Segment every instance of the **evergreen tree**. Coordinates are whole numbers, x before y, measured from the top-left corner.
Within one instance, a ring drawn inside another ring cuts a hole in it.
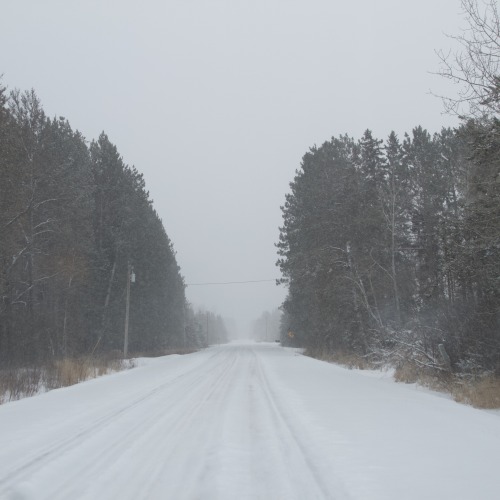
[[[283,305],[285,317],[281,340],[289,341],[287,331],[294,331],[293,340],[314,352],[353,352],[379,360],[389,355],[410,360],[418,368],[449,369],[447,358],[451,358],[451,369],[464,369],[473,365],[498,370],[500,355],[496,333],[498,309],[498,208],[500,204],[498,193],[498,122],[494,120],[480,126],[474,122],[459,131],[445,129],[433,136],[419,126],[400,143],[393,132],[383,146],[368,130],[357,144],[345,137],[332,140],[306,153],[282,208],[284,221],[278,245],[279,265],[288,288],[288,296]]]
[[[184,284],[172,245],[146,191],[144,179],[135,167],[125,165],[116,148],[104,133],[87,148],[84,138],[63,118],[48,120],[34,91],[22,93],[14,90],[7,100],[6,89],[0,87],[0,361],[28,364],[66,356],[121,350],[124,344],[125,300],[129,265],[135,270],[137,279],[130,289],[130,345],[132,351],[157,351],[165,348],[186,346],[184,318],[185,301]]]

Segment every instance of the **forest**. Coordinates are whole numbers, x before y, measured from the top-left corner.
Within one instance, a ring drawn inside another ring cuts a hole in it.
[[[392,132],[385,142],[373,137],[368,129],[358,142],[346,136],[337,137],[306,153],[283,208],[284,221],[278,246],[281,257],[279,265],[290,291],[284,306],[288,330],[294,331],[295,339],[312,350],[350,352],[381,362],[388,358],[410,360],[418,366],[445,370],[447,362],[457,369],[469,372],[481,369],[500,371],[499,300],[498,274],[500,253],[499,245],[500,183],[498,168],[500,145],[500,124],[495,120],[487,124],[469,124],[456,130],[445,129],[432,135],[419,126],[401,140]]]
[[[500,375],[500,122],[497,117],[500,110],[499,48],[500,24],[496,2],[487,2],[485,11],[474,0],[463,0],[462,4],[469,27],[455,38],[461,50],[453,55],[437,52],[441,62],[440,75],[460,85],[457,98],[444,97],[445,109],[461,118],[459,127],[431,133],[420,125],[400,138],[392,131],[385,140],[377,139],[368,129],[358,141],[346,135],[335,137],[305,154],[282,207],[283,221],[277,245],[282,282],[288,285],[281,335],[283,343],[305,346],[312,355],[357,359],[356,363],[408,366],[416,373],[477,375],[487,373]]]
[[[211,326],[223,341],[227,335],[222,319],[216,315],[194,311],[186,301],[184,283],[173,246],[147,192],[143,175],[135,168],[125,164],[116,147],[104,132],[90,143],[62,117],[47,118],[35,91],[7,91],[3,85],[0,90],[0,360],[3,367],[34,366],[56,359],[111,353],[143,353],[162,352],[167,349],[186,349],[206,345],[207,339],[203,326]],[[125,317],[128,313],[128,346],[124,346]]]
[[[460,116],[460,126],[431,133],[419,125],[401,138],[392,131],[385,140],[377,139],[369,129],[357,140],[343,134],[309,150],[304,156],[282,208],[283,221],[277,246],[279,255],[278,265],[289,292],[285,302],[281,336],[284,343],[305,346],[312,355],[352,359],[359,364],[404,366],[415,374],[500,375],[500,120],[500,81],[498,74],[500,59],[500,24],[496,3],[490,2],[484,14],[477,2],[462,1],[470,28],[455,38],[462,50],[455,56],[439,53],[442,64],[440,75],[460,85],[458,98],[444,98],[445,109]]]

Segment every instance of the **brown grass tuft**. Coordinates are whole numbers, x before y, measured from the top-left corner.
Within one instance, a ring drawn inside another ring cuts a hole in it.
[[[91,357],[69,358],[53,361],[47,365],[36,368],[23,368],[4,370],[0,371],[0,404],[5,402],[12,401],[32,396],[44,391],[73,385],[83,381],[113,372],[131,368],[135,366],[134,360],[123,360],[110,357]]]
[[[91,363],[88,358],[72,359],[68,358],[63,360],[55,361],[53,364],[48,370],[48,381],[52,389],[53,388],[70,386],[96,376]]]
[[[394,377],[397,382],[408,383],[417,383],[422,386],[441,392],[451,394],[454,400],[460,403],[467,404],[477,408],[488,409],[493,409],[500,408],[500,378],[490,375],[479,377],[474,377],[470,376],[466,377],[446,372],[439,372],[418,368],[414,363],[408,362],[404,362],[397,367],[395,371]]]
[[[394,374],[394,379],[398,382],[405,383],[409,384],[418,382],[421,375],[420,370],[413,363],[407,362],[401,362],[396,368]]]
[[[486,376],[479,379],[466,381],[460,380],[455,381],[451,392],[455,401],[471,405],[477,408],[490,409],[495,409],[500,408],[500,378],[492,376]]]
[[[467,404],[477,408],[488,409],[495,409],[500,408],[500,377],[491,376],[473,377],[464,377],[445,371],[418,366],[412,361],[403,361],[395,368],[394,379],[398,382],[411,384],[415,383],[435,391],[451,394],[454,400],[460,403]],[[311,357],[325,361],[342,365],[351,369],[373,369],[377,367],[361,356],[340,351],[333,353],[317,349],[308,349],[304,354]]]
[[[20,399],[24,397],[28,397],[36,394],[40,389],[42,378],[42,370],[38,368],[28,368],[26,369],[6,369],[0,371],[0,405],[4,402]]]

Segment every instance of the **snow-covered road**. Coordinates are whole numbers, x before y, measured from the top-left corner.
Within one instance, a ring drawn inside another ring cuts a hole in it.
[[[382,375],[360,373],[310,359],[274,344],[241,343],[211,348],[198,353],[147,360],[137,368],[0,407],[0,499],[92,500],[183,499],[335,499],[384,500],[399,499],[496,499],[500,497],[500,477],[497,470],[500,445],[500,416],[459,405],[445,398],[412,387],[396,384]]]

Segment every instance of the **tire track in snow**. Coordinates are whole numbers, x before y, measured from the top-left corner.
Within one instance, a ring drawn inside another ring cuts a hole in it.
[[[91,499],[100,498],[106,488],[106,484],[101,484],[97,487],[90,486],[89,491],[80,492],[76,491],[73,482],[81,482],[82,477],[87,478],[89,483],[98,482],[101,475],[105,483],[113,484],[108,475],[115,476],[117,482],[124,476],[129,481],[126,498],[137,500],[155,498],[148,493],[155,484],[162,471],[162,463],[165,459],[165,450],[169,455],[175,453],[175,449],[165,445],[165,435],[173,436],[178,446],[182,446],[185,434],[194,416],[198,414],[224,381],[235,360],[230,360],[229,366],[225,360],[225,356],[218,356],[217,365],[203,369],[185,385],[172,387],[176,400],[170,399],[168,390],[158,396],[161,401],[155,399],[152,412],[143,419],[137,419],[132,426],[125,426],[127,432],[125,437],[120,432],[105,450],[100,450],[98,441],[85,455],[86,465],[73,471],[71,477],[67,478],[57,491],[46,496],[47,500],[63,500],[82,497]],[[148,460],[141,464],[132,458],[139,456],[144,447],[148,447]],[[128,475],[120,469],[122,464],[134,464]],[[155,471],[151,470],[151,462],[159,464]],[[113,493],[111,492],[103,498],[112,498]],[[141,414],[147,411],[146,407],[141,409]],[[173,409],[168,409],[168,404],[174,405]],[[124,422],[114,421],[115,426]],[[76,454],[80,454],[80,450],[75,450]]]
[[[176,477],[181,487],[169,494],[168,498],[201,498],[194,492],[201,483],[200,479],[206,467],[206,452],[212,442],[218,439],[215,430],[219,422],[220,408],[224,403],[229,387],[233,381],[234,370],[238,362],[239,357],[226,353],[220,373],[215,380],[206,380],[204,385],[198,392],[203,393],[201,400],[194,404],[191,398],[184,399],[184,407],[178,410],[180,418],[176,417],[171,431],[172,419],[166,419],[165,424],[169,428],[167,441],[162,444],[167,445],[162,451],[158,465],[153,472],[147,471],[149,479],[148,484],[142,484],[141,489],[134,498],[148,500],[155,498],[167,498],[163,493],[158,491],[159,478],[167,474],[172,475],[169,470],[174,462],[177,472]],[[186,444],[196,436],[197,449],[190,449]],[[186,414],[183,408],[187,407]],[[206,390],[205,385],[210,386]]]
[[[217,365],[205,368],[202,372],[197,366],[172,378],[150,390],[145,394],[135,399],[131,402],[96,419],[89,425],[71,436],[41,450],[35,450],[33,456],[27,457],[22,465],[10,468],[4,467],[1,473],[0,482],[0,499],[17,483],[26,479],[55,460],[59,460],[64,454],[76,448],[88,438],[103,430],[107,427],[115,423],[117,419],[135,409],[156,396],[188,378],[189,385],[187,389],[195,386],[201,381],[207,378],[208,374],[217,369]],[[221,356],[221,351],[217,351],[206,361],[212,361]],[[193,380],[189,381],[189,377],[194,375]],[[139,425],[144,425],[144,421],[140,421]]]
[[[40,500],[104,500],[118,498],[125,500],[162,500],[166,498],[192,500],[249,500],[277,498],[296,499],[332,499],[343,492],[331,490],[322,478],[309,443],[303,443],[293,432],[305,423],[287,412],[275,391],[274,378],[269,377],[263,363],[268,349],[251,346],[225,346],[205,353],[206,358],[193,366],[186,357],[186,364],[191,367],[139,395],[136,390],[134,400],[97,418],[73,435],[45,448],[40,448],[20,466],[1,471],[0,498],[20,482],[25,481],[41,488],[36,498]]]
[[[283,459],[287,462],[287,468],[291,471],[292,475],[297,471],[306,471],[306,475],[308,479],[307,483],[300,485],[304,490],[304,491],[297,490],[296,498],[321,499],[330,499],[335,498],[334,494],[329,489],[318,472],[317,468],[310,458],[307,447],[297,438],[285,414],[279,407],[276,397],[271,389],[269,381],[263,368],[260,359],[256,355],[256,376],[259,383],[257,385],[266,403],[266,408],[274,424],[273,426],[279,441],[279,446],[283,449],[288,450]],[[296,484],[296,488],[300,486]]]

